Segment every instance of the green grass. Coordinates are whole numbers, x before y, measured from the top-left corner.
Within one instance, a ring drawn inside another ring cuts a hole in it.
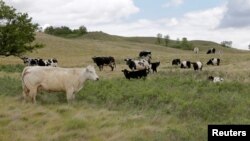
[[[8,72],[12,73],[16,72],[21,73],[23,69],[25,66],[20,64],[13,65],[9,64],[7,65],[0,65],[0,71],[4,72]]]
[[[249,118],[250,114],[248,107],[250,104],[249,87],[249,83],[231,82],[227,82],[219,84],[214,84],[199,76],[190,72],[183,74],[169,72],[150,75],[146,80],[128,80],[124,78],[118,78],[110,80],[105,79],[98,81],[87,81],[86,85],[83,90],[78,93],[76,100],[72,107],[65,106],[66,102],[66,97],[64,93],[53,94],[49,93],[40,93],[37,98],[38,104],[45,108],[49,108],[53,114],[57,114],[53,118],[60,116],[61,123],[57,123],[49,124],[46,118],[44,119],[46,112],[39,110],[34,113],[31,119],[25,116],[21,118],[22,122],[32,123],[35,126],[30,128],[46,126],[55,132],[58,126],[62,126],[59,133],[66,133],[57,138],[59,140],[70,140],[75,137],[79,139],[83,136],[94,141],[97,136],[93,135],[88,136],[90,130],[94,130],[98,133],[98,128],[104,128],[110,132],[111,128],[116,127],[125,132],[130,132],[127,130],[134,130],[136,133],[130,133],[127,140],[164,140],[168,138],[175,140],[206,140],[207,124],[246,124],[250,122]],[[81,114],[79,116],[77,113],[82,111],[81,108],[86,102],[98,109],[98,107],[105,107],[111,111],[119,111],[118,117],[121,118],[123,112],[131,115],[142,114],[149,117],[141,119],[134,118],[130,119],[125,118],[124,121],[117,120],[115,117],[106,116],[102,117],[104,121],[90,119]],[[1,85],[0,92],[0,97],[5,96],[18,97],[21,91],[22,91],[19,80],[7,77],[0,78],[0,82],[5,82],[5,85]],[[0,117],[0,124],[7,127],[14,122],[2,114],[2,120]],[[36,122],[33,118],[41,119]],[[168,123],[170,119],[174,123]],[[80,131],[84,132],[84,135],[81,135]],[[21,105],[22,109],[26,105]],[[109,133],[113,135],[118,133]],[[40,136],[44,139],[44,135]],[[12,107],[13,110],[17,108]]]

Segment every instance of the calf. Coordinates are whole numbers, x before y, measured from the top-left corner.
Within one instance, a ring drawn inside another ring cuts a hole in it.
[[[116,66],[114,57],[110,56],[108,57],[92,57],[93,60],[99,68],[100,71],[103,70],[103,66],[110,66],[112,71],[114,70],[115,66]]]
[[[215,54],[216,50],[215,48],[212,48],[208,50],[207,53],[208,54]]]
[[[208,79],[209,80],[215,83],[222,82],[224,81],[224,79],[220,77],[217,77],[209,76]]]
[[[199,61],[195,62],[190,63],[192,64],[195,71],[201,70],[199,71],[201,71],[203,66],[201,62]]]
[[[172,61],[172,65],[177,65],[181,64],[181,63],[180,59],[173,59]]]
[[[22,73],[22,79],[23,95],[26,101],[28,97],[31,97],[33,103],[37,102],[36,101],[36,97],[38,90],[43,90],[51,92],[51,91],[56,92],[66,92],[67,100],[72,100],[75,98],[75,94],[80,91],[83,87],[84,82],[87,80],[98,80],[99,78],[97,75],[93,66],[89,66],[85,68],[71,68],[49,67],[45,67],[36,66],[32,67],[25,67]]]
[[[128,79],[133,78],[138,79],[144,77],[144,78],[147,77],[147,70],[146,69],[135,71],[129,71],[126,69],[122,70],[122,72],[123,72],[125,77]]]
[[[126,63],[130,69],[134,71],[137,70],[141,70],[145,69],[149,72],[151,67],[150,63],[145,59],[135,60],[133,60],[129,58],[128,59],[124,59],[125,62],[126,60]]]
[[[182,61],[181,64],[180,68],[191,68],[191,62],[189,61]]]
[[[155,72],[157,72],[157,68],[160,64],[160,62],[155,62],[151,63],[151,69],[153,70],[153,74]]]
[[[220,62],[220,59],[218,58],[214,58],[210,59],[207,63],[207,65],[215,65],[219,66]]]

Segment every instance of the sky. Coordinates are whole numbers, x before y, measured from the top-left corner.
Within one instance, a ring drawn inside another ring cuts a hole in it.
[[[4,0],[7,4],[12,6],[17,9],[18,12],[23,12],[28,13],[34,23],[37,23],[44,28],[48,26],[67,26],[73,29],[84,25],[88,31],[102,31],[108,34],[126,36],[151,36],[155,37],[159,32],[164,36],[169,35],[171,39],[176,40],[177,38],[181,39],[185,37],[189,40],[204,40],[213,41],[219,43],[223,41],[232,41],[234,49],[235,48],[247,50],[250,43],[250,0],[169,0]]]

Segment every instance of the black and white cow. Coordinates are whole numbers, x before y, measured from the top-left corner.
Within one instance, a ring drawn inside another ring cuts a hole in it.
[[[115,66],[116,66],[114,57],[110,56],[108,57],[92,57],[93,60],[99,68],[100,71],[103,70],[103,66],[110,66],[112,71],[114,70]]]
[[[181,64],[181,60],[179,59],[173,59],[172,61],[172,65],[177,65]]]
[[[160,64],[160,62],[155,62],[151,63],[151,69],[153,70],[153,74],[155,71],[157,74],[157,68]]]
[[[143,57],[150,56],[151,58],[151,51],[142,51],[139,53],[139,57]]]
[[[215,54],[216,50],[215,48],[212,48],[208,50],[207,53],[208,54]]]
[[[135,60],[128,58],[123,60],[127,62],[126,63],[130,69],[134,71],[137,70],[141,70],[146,69],[149,73],[151,66],[148,60],[144,59]]]
[[[191,68],[191,62],[189,61],[182,61],[181,64],[180,68]]]
[[[209,80],[215,83],[222,82],[224,81],[224,79],[220,77],[209,76],[208,79]]]
[[[210,59],[207,63],[207,65],[215,65],[219,66],[220,64],[220,59],[218,58],[214,58]]]
[[[147,70],[146,69],[135,71],[129,71],[126,69],[122,70],[122,72],[123,72],[125,77],[128,79],[135,78],[135,79],[146,78],[148,73],[147,74]]]
[[[54,58],[50,59],[47,60],[34,58],[23,57],[21,58],[26,66],[50,66],[57,67],[58,63],[57,59]]]
[[[196,71],[200,70],[201,72],[203,65],[200,61],[197,61],[195,62],[190,63],[192,64],[195,71]]]

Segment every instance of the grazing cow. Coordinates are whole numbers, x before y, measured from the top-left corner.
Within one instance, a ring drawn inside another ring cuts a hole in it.
[[[123,72],[125,77],[128,79],[133,78],[138,79],[143,77],[146,78],[148,73],[147,74],[147,70],[146,69],[135,71],[129,71],[126,69],[122,70],[122,72]]]
[[[83,85],[86,80],[98,80],[99,78],[95,71],[94,67],[92,66],[88,66],[85,68],[70,68],[50,67],[44,67],[36,66],[32,67],[25,67],[22,73],[22,79],[23,95],[26,101],[29,96],[34,104],[36,101],[36,97],[38,90],[43,90],[51,92],[66,92],[67,99],[69,103],[69,101],[74,99],[75,98],[75,94],[83,88]]]
[[[115,66],[116,66],[114,57],[108,56],[110,57],[92,57],[93,60],[99,68],[100,71],[103,70],[103,66],[110,66],[112,71],[114,70]]]
[[[160,62],[155,62],[151,63],[151,69],[153,70],[153,74],[155,71],[157,74],[157,68],[160,64]]]
[[[191,62],[189,61],[182,61],[181,64],[180,68],[191,68]]]
[[[203,66],[201,62],[199,61],[195,62],[190,63],[192,64],[195,71],[201,70],[199,71],[201,71]]]
[[[207,65],[215,65],[219,66],[220,62],[220,59],[218,58],[214,58],[210,59],[207,63]]]
[[[50,66],[57,67],[58,62],[57,59],[54,58],[50,59],[47,60],[34,58],[23,57],[21,58],[26,66]]]
[[[199,53],[199,48],[197,47],[194,48],[194,53],[197,54]]]
[[[172,65],[177,65],[181,64],[181,63],[180,59],[173,59],[172,61]]]
[[[209,76],[208,79],[209,80],[215,83],[222,82],[224,81],[224,79],[220,77],[217,77]]]
[[[150,63],[146,59],[134,60],[133,60],[129,58],[123,60],[127,62],[126,63],[130,69],[134,71],[137,70],[141,70],[145,69],[149,72],[151,67]]]
[[[151,58],[151,51],[142,51],[139,53],[139,57],[143,57],[150,56]]]
[[[208,54],[215,54],[216,50],[215,48],[212,48],[208,50],[207,53]]]

